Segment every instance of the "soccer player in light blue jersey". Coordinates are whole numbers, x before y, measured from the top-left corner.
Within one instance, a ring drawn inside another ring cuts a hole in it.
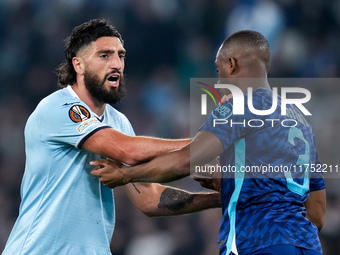
[[[63,88],[53,93],[42,100],[29,118],[25,128],[26,166],[21,188],[21,203],[18,217],[7,242],[3,255],[41,255],[45,254],[58,255],[110,255],[110,245],[115,223],[115,210],[113,190],[103,185],[98,179],[90,174],[92,167],[88,162],[104,157],[128,164],[136,164],[150,159],[161,154],[188,144],[189,139],[171,140],[134,136],[134,132],[127,118],[110,105],[118,102],[124,94],[124,63],[125,51],[122,38],[116,29],[105,20],[92,20],[75,28],[65,43],[65,54],[66,62],[59,67],[59,83]],[[220,206],[220,194],[216,192],[201,194],[195,194],[157,184],[136,183],[126,185],[124,189],[136,207],[149,216],[182,214]]]
[[[315,144],[315,136],[312,128],[295,105],[287,106],[288,116],[281,114],[281,98],[276,95],[278,108],[269,115],[255,115],[248,108],[247,99],[251,96],[254,108],[260,110],[270,109],[273,104],[274,96],[267,79],[267,74],[270,62],[270,54],[269,45],[265,37],[258,32],[245,30],[237,32],[226,39],[221,46],[215,59],[220,82],[224,79],[238,87],[244,94],[244,115],[233,115],[233,97],[215,108],[191,143],[183,148],[160,156],[146,163],[132,167],[118,167],[111,163],[102,169],[93,169],[92,174],[99,177],[106,185],[113,187],[132,181],[162,182],[177,179],[190,174],[190,163],[194,166],[202,166],[220,155],[221,166],[231,166],[237,170],[223,173],[222,179],[204,183],[221,191],[223,219],[220,226],[219,245],[221,255],[253,255],[257,254],[276,255],[321,255],[322,251],[318,231],[322,228],[325,212],[325,187],[323,177],[309,173],[306,165],[315,166],[320,164]],[[280,171],[265,174],[243,170],[254,166],[270,169],[291,166],[304,170],[299,173]],[[224,119],[237,124],[214,125],[215,118]],[[294,125],[281,126],[282,121],[294,119]],[[247,94],[247,87],[252,87],[253,91],[252,95]],[[241,125],[251,120],[251,125]],[[105,161],[99,160],[94,164],[100,164]],[[265,119],[279,120],[274,122]]]

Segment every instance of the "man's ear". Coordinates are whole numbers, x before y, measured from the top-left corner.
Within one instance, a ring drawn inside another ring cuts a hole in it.
[[[229,57],[227,62],[227,66],[229,74],[232,75],[236,72],[237,67],[236,66],[237,62],[235,58],[231,57]]]
[[[81,75],[84,74],[84,60],[80,57],[73,57],[72,62],[74,69],[76,73]]]

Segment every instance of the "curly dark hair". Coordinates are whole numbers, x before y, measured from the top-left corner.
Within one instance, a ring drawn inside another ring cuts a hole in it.
[[[120,34],[113,25],[111,25],[109,21],[104,19],[93,19],[78,26],[74,28],[71,35],[65,39],[64,54],[66,61],[59,66],[57,70],[58,80],[58,85],[62,87],[66,87],[68,85],[73,85],[76,81],[76,73],[73,66],[72,61],[73,57],[75,57],[79,50],[85,46],[89,45],[92,42],[102,37],[115,37],[119,38],[121,42],[123,42],[122,38]]]

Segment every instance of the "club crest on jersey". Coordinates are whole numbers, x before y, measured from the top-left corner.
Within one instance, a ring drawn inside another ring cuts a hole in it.
[[[212,112],[212,116],[216,119],[228,119],[232,114],[232,106],[229,102],[227,103],[231,105],[228,108],[227,106],[223,104],[219,104]]]
[[[71,107],[69,111],[69,116],[72,121],[77,123],[80,122],[84,121],[90,118],[90,113],[84,106],[80,105],[75,105]]]

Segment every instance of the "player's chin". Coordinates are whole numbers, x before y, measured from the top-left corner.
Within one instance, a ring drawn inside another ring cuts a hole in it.
[[[110,87],[108,91],[109,94],[114,95],[118,93],[120,89],[119,85],[118,87]]]

